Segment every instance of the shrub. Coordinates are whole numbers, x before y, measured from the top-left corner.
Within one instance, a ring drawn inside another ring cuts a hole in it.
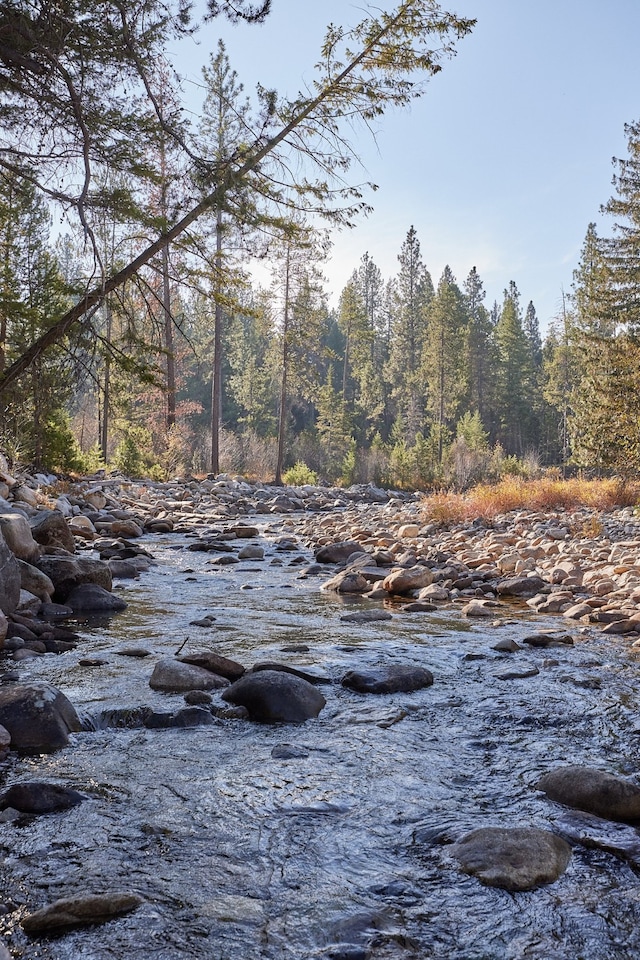
[[[292,486],[301,486],[307,484],[312,485],[316,485],[318,481],[318,475],[312,470],[302,461],[298,461],[295,465],[287,470],[283,475],[283,480],[285,484]]]

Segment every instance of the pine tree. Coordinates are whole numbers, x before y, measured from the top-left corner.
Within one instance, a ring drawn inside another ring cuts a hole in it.
[[[463,289],[468,320],[467,335],[467,360],[468,406],[470,410],[477,411],[483,424],[487,427],[492,423],[492,411],[495,400],[495,374],[497,366],[497,357],[494,338],[494,323],[483,303],[485,296],[483,285],[476,268],[473,267],[466,278]]]
[[[502,309],[495,330],[495,336],[498,352],[497,385],[497,411],[500,425],[498,438],[508,453],[522,456],[531,440],[532,434],[531,423],[532,385],[533,370],[529,345],[523,328],[519,291],[512,280],[504,293]]]
[[[393,309],[391,327],[388,374],[397,418],[403,425],[403,438],[408,445],[413,445],[417,433],[423,429],[425,418],[425,391],[422,376],[422,363],[427,334],[428,309],[434,294],[432,280],[421,258],[420,245],[415,228],[411,226],[398,256],[400,270],[393,285]]]
[[[428,321],[428,331],[423,352],[424,377],[427,387],[427,409],[436,428],[435,434],[438,438],[438,462],[442,464],[445,431],[452,430],[461,412],[461,403],[466,393],[465,346],[467,330],[467,316],[464,299],[448,264],[444,269],[436,292],[429,306]]]

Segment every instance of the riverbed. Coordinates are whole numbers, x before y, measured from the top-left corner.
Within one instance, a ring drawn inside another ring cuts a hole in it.
[[[189,551],[190,538],[182,533],[141,539],[158,562],[137,580],[117,583],[113,590],[129,602],[127,610],[108,620],[79,623],[82,640],[75,651],[21,662],[19,678],[46,679],[62,690],[76,706],[87,728],[55,755],[11,759],[4,764],[4,780],[48,779],[80,790],[87,800],[66,812],[0,824],[5,901],[12,908],[0,922],[12,956],[45,960],[175,960],[336,960],[430,958],[453,960],[545,960],[635,958],[640,952],[640,834],[633,828],[577,814],[547,800],[534,786],[554,766],[578,762],[637,780],[640,725],[637,656],[627,641],[535,613],[522,603],[502,610],[500,626],[466,620],[454,603],[429,613],[406,613],[391,605],[392,620],[360,624],[343,622],[340,617],[372,602],[321,592],[322,576],[299,576],[313,555],[303,548],[281,549],[291,521],[261,522],[265,559],[216,567],[207,553]],[[271,660],[301,668],[327,680],[320,688],[328,701],[318,718],[299,725],[268,725],[218,717],[212,726],[152,730],[134,724],[137,707],[169,712],[185,704],[181,695],[153,692],[148,683],[155,661],[181,651],[209,649],[245,664]],[[478,883],[447,853],[451,843],[478,826],[539,826],[568,838],[574,851],[568,869],[555,883],[516,895]],[[130,915],[53,938],[31,939],[18,926],[22,916],[59,897],[131,889],[145,902]],[[433,672],[434,686],[409,694],[361,695],[340,686],[346,670],[384,663],[417,664]],[[575,642],[542,649],[524,646],[515,656],[493,650],[495,641],[562,627]],[[531,676],[506,680],[497,676],[515,663]],[[271,755],[283,744],[295,748],[288,759]],[[209,629],[192,624],[208,614],[216,618]],[[121,655],[124,648],[148,652],[144,657]]]

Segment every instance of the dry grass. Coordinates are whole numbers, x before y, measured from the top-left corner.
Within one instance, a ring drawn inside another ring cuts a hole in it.
[[[549,511],[564,510],[570,511],[583,507],[604,510],[640,503],[640,481],[624,481],[619,479],[593,480],[570,479],[564,480],[544,478],[536,480],[524,480],[517,478],[508,478],[496,484],[480,484],[466,494],[438,493],[426,496],[423,501],[424,516],[431,521],[446,523],[455,523],[479,517],[491,519],[498,515],[520,509]]]

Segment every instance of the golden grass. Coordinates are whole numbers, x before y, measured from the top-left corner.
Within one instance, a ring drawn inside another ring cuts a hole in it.
[[[569,511],[584,507],[600,510],[640,504],[640,481],[624,481],[620,479],[590,480],[574,479],[564,480],[545,478],[530,481],[511,477],[494,484],[479,484],[466,494],[446,493],[435,493],[424,498],[422,504],[425,518],[435,522],[454,523],[479,517],[491,519],[498,515],[521,509],[549,511],[565,510]]]

